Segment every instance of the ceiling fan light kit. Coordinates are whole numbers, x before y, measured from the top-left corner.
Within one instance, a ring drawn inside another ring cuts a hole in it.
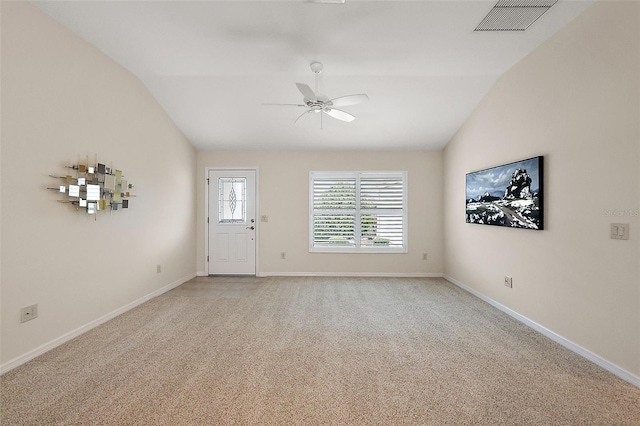
[[[308,109],[296,118],[294,122],[296,122],[303,116],[311,112],[318,113],[324,113],[331,117],[342,121],[349,122],[354,120],[355,116],[345,111],[335,108],[337,106],[341,107],[346,106],[359,104],[365,102],[370,98],[365,94],[358,94],[342,96],[331,99],[318,92],[318,80],[323,68],[323,64],[319,62],[311,62],[310,67],[316,78],[316,91],[312,90],[307,84],[301,83],[296,83],[296,86],[303,96],[303,104],[266,104],[269,105],[280,105],[304,107]],[[322,119],[321,121],[321,129],[322,127]]]

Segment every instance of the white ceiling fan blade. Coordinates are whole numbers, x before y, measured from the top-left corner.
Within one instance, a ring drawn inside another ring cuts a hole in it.
[[[323,109],[323,112],[336,119],[344,121],[349,122],[353,121],[356,117],[344,111],[333,108],[325,108],[327,109]]]
[[[312,89],[307,85],[302,83],[296,83],[296,85],[298,89],[303,95],[305,99],[305,101],[309,100],[314,101],[316,100],[316,96]]]
[[[306,107],[306,105],[300,104],[293,104],[275,103],[262,103],[261,105],[280,106],[293,106],[302,107]]]
[[[353,95],[349,95],[336,98],[331,100],[332,106],[345,106],[359,104],[365,102],[369,100],[368,96],[365,94],[355,94]]]
[[[313,111],[314,110],[308,110],[306,111],[299,116],[298,116],[294,122],[295,123],[303,116],[306,114],[307,114]]]

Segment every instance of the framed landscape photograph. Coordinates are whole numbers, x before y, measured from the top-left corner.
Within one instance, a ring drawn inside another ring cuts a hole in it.
[[[466,174],[466,222],[470,223],[528,229],[540,230],[544,229],[543,202],[544,198],[543,185],[543,155]]]

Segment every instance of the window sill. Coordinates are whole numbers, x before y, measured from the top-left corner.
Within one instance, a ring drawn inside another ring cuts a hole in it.
[[[339,253],[368,254],[404,254],[408,253],[407,248],[403,247],[394,248],[382,247],[369,247],[365,248],[343,247],[314,247],[309,250],[310,253]]]

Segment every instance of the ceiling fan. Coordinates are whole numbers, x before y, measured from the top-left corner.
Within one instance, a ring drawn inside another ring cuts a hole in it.
[[[295,84],[303,96],[303,104],[263,104],[266,105],[279,105],[303,107],[308,108],[293,122],[296,122],[303,116],[310,113],[320,113],[321,124],[322,129],[322,113],[339,120],[347,122],[352,122],[355,118],[352,114],[336,108],[346,106],[358,104],[366,101],[370,98],[365,94],[358,94],[343,96],[331,99],[318,92],[318,82],[319,76],[323,69],[323,64],[319,62],[314,62],[310,64],[311,70],[315,73],[315,77],[316,88],[315,93],[307,84],[299,83]]]

